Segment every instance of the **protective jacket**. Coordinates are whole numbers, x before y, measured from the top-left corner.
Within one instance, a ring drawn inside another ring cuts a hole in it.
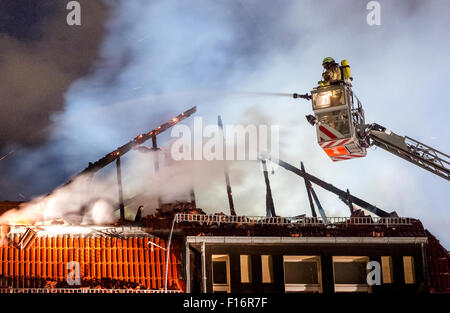
[[[341,72],[338,64],[337,63],[333,63],[330,68],[325,71],[322,75],[323,79],[325,83],[330,83],[339,80],[341,80]]]

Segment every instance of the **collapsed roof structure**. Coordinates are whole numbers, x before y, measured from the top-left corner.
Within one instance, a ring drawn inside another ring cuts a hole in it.
[[[304,180],[312,216],[279,217],[276,213],[266,165],[267,160],[262,160],[266,190],[266,216],[238,216],[233,205],[230,182],[226,173],[227,194],[229,198],[230,214],[207,214],[195,204],[195,196],[191,193],[191,202],[163,203],[154,215],[136,217],[135,221],[126,221],[121,178],[120,157],[152,137],[152,149],[156,150],[156,135],[195,113],[194,107],[146,134],[142,134],[89,166],[79,174],[91,175],[108,164],[116,161],[120,220],[113,225],[68,225],[63,219],[29,225],[2,225],[0,236],[0,292],[146,292],[316,292],[323,293],[346,292],[450,292],[449,253],[423,226],[418,219],[397,216],[395,212],[389,213],[351,194],[349,190],[344,191],[305,171],[303,163],[299,169],[281,160],[272,160],[284,168],[300,176]],[[336,195],[350,208],[350,217],[328,217],[313,188],[314,184]],[[366,278],[372,261],[380,265],[381,283],[370,284]],[[17,207],[20,203],[4,203],[3,212]]]

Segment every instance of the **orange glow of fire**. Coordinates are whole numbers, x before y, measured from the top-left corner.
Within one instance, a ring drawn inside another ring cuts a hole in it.
[[[25,225],[30,226],[35,224],[35,222],[30,219],[29,219],[24,216],[15,215],[8,220],[8,225],[14,226],[19,225]]]

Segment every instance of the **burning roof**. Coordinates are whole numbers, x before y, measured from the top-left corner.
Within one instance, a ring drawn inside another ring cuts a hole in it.
[[[0,287],[19,288],[70,288],[69,276],[72,270],[67,264],[78,263],[81,285],[77,288],[116,289],[123,289],[160,290],[165,288],[164,281],[164,276],[166,265],[166,241],[149,234],[144,228],[136,227],[113,227],[47,226],[33,229],[21,226],[12,226],[6,236],[4,233],[0,249]],[[168,260],[168,290],[182,290],[184,285],[181,279],[179,249],[177,243],[172,243]]]

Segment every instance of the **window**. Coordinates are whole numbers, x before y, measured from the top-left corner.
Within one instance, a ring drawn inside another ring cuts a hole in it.
[[[213,288],[213,292],[225,292],[230,293],[230,274],[229,255],[212,255],[212,274]]]
[[[325,92],[315,93],[312,96],[313,104],[313,108],[316,109],[321,109],[326,108],[331,106],[331,92],[329,91],[323,91]]]
[[[403,258],[404,276],[405,280],[405,284],[415,284],[415,274],[414,261],[414,257],[410,256],[404,256]]]
[[[334,279],[336,292],[371,292],[371,288],[367,283],[367,275],[368,271],[366,267],[368,262],[369,262],[369,258],[364,256],[334,256],[333,259]]]
[[[389,284],[393,283],[393,272],[392,257],[390,256],[381,256],[382,277],[383,283],[384,284]]]
[[[240,263],[241,279],[241,283],[251,283],[252,279],[251,259],[251,256],[249,255],[240,255]]]
[[[262,282],[265,283],[273,283],[273,271],[272,256],[270,255],[261,255],[262,275]]]
[[[320,256],[283,256],[284,267],[285,292],[322,292],[321,277],[321,273]]]
[[[322,124],[324,124],[340,133],[343,136],[339,136],[336,134],[338,138],[346,137],[350,135],[350,121],[348,116],[348,112],[347,108],[345,108],[340,110],[316,114],[317,120]]]
[[[313,110],[322,109],[344,105],[346,105],[344,93],[341,89],[335,89],[333,90],[326,90],[318,92],[314,92],[312,95],[313,106]]]

